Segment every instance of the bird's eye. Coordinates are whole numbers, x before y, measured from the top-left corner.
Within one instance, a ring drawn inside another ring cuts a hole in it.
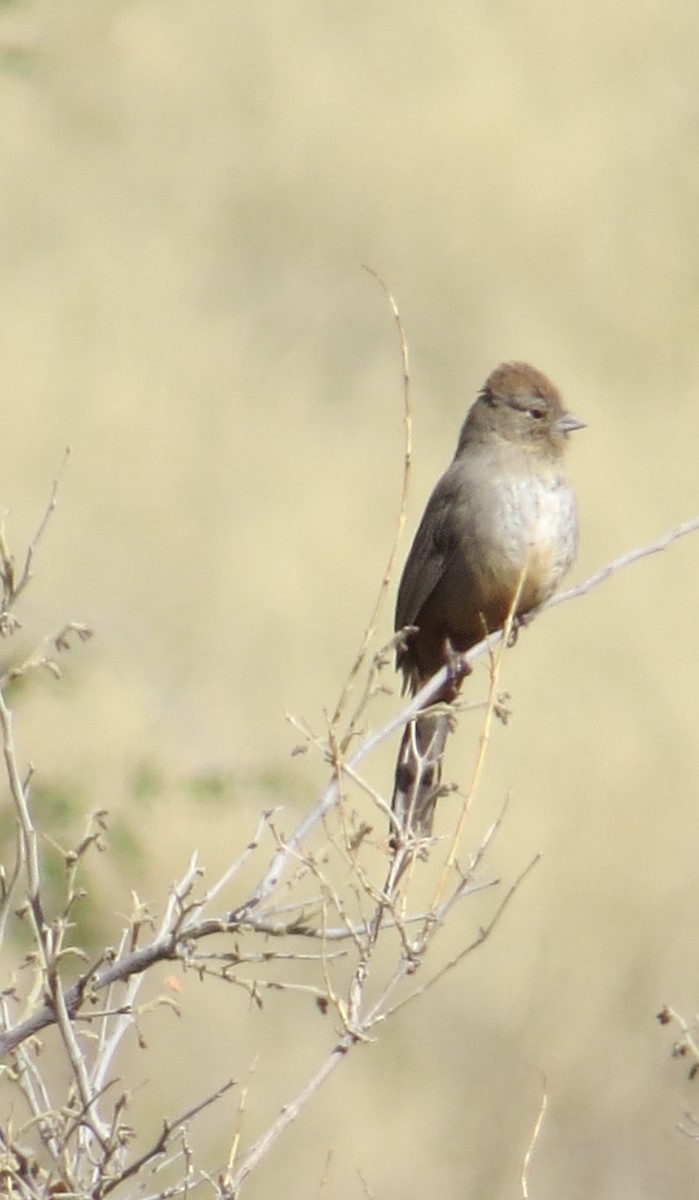
[[[535,403],[535,404],[530,405],[528,410],[530,415],[537,420],[542,419],[545,415],[545,407],[541,405]]]

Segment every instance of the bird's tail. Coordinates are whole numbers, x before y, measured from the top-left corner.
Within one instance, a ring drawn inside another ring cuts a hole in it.
[[[431,835],[436,801],[441,792],[442,759],[450,727],[449,715],[442,709],[437,708],[420,714],[405,727],[395,768],[392,808],[401,832],[410,840],[427,838]],[[395,831],[393,841],[398,844],[401,836]]]
[[[450,726],[450,716],[443,706],[420,714],[405,727],[395,768],[392,810],[395,817],[389,842],[393,853],[381,900],[372,923],[372,937],[375,942],[380,929],[384,913],[395,901],[397,887],[408,865],[413,861],[420,842],[431,836],[436,801],[441,793],[442,758]]]

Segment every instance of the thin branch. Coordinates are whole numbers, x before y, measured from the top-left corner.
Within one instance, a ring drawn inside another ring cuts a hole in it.
[[[291,1102],[283,1107],[275,1119],[264,1133],[250,1148],[245,1154],[220,1195],[220,1200],[235,1200],[244,1182],[269,1152],[286,1128],[294,1122],[309,1101],[318,1091],[329,1076],[343,1060],[355,1039],[347,1034],[334,1048],[314,1075]]]
[[[27,868],[29,900],[32,906],[39,902],[40,886],[40,877],[36,834],[31,817],[28,803],[27,786],[22,782],[17,762],[13,731],[13,715],[6,702],[2,689],[0,689],[0,726],[2,731],[3,755],[12,798],[14,802],[23,844],[24,856]]]
[[[632,550],[620,556],[579,584],[555,595],[542,607],[542,611],[586,594],[620,570],[642,559],[663,551],[680,538],[699,530],[699,514],[675,527],[652,543]]]
[[[70,457],[70,447],[66,447],[58,472],[53,481],[48,503],[36,531],[28,545],[23,568],[19,579],[16,578],[13,558],[8,549],[4,527],[0,525],[0,557],[2,561],[3,600],[2,605],[3,615],[15,603],[32,578],[32,570],[35,553],[43,537],[51,517],[56,508],[59,486]]]
[[[521,1178],[521,1187],[523,1200],[529,1200],[528,1179],[529,1168],[531,1163],[532,1156],[542,1128],[548,1101],[544,1080],[544,1085],[540,1107],[524,1157]]]
[[[404,448],[404,465],[395,534],[376,600],[364,633],[360,647],[331,720],[331,725],[336,726],[340,719],[355,680],[365,659],[368,646],[376,630],[378,619],[394,574],[400,540],[406,517],[407,499],[412,453],[412,424],[408,346],[402,321],[394,296],[383,279],[372,267],[362,264],[363,268],[378,282],[386,296],[397,326],[401,358],[403,390]],[[361,705],[348,724],[348,731],[342,741],[341,748],[345,750],[353,733],[357,718],[362,709]]]
[[[165,1152],[173,1133],[219,1099],[238,1082],[232,1078],[203,1100],[172,1120],[163,1122],[163,1128],[159,1137],[151,1147],[116,1176],[98,1185],[93,1192],[94,1200],[99,1200],[110,1193],[127,1179],[135,1177],[144,1165]]]
[[[15,599],[32,578],[32,569],[35,552],[45,532],[51,517],[57,505],[57,499],[60,482],[69,460],[71,452],[70,447],[65,447],[63,458],[56,476],[53,481],[49,502],[34,536],[31,540],[28,547],[23,572],[15,591]]]
[[[452,867],[457,855],[467,816],[474,796],[477,792],[484,767],[497,705],[497,693],[504,652],[510,641],[510,637],[527,571],[527,564],[525,561],[502,632],[502,639],[496,651],[491,656],[489,686],[484,719],[482,725],[478,752],[470,784],[463,798],[460,814],[451,839],[451,843],[433,905],[436,906],[446,886],[447,876]]]
[[[454,955],[421,986],[389,1008],[383,1010],[386,992],[376,1003],[367,1017],[365,1022],[366,1026],[379,1020],[386,1020],[404,1007],[429,991],[447,974],[488,939],[501,919],[514,896],[541,858],[541,854],[537,853],[511,885],[487,924],[480,929],[477,936],[473,940]],[[414,963],[405,964],[404,974],[411,973],[414,968]]]

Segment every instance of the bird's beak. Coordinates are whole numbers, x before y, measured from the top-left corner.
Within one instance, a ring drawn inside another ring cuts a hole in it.
[[[565,434],[581,429],[586,427],[586,423],[579,419],[570,412],[565,412],[555,421],[555,426],[557,430]]]

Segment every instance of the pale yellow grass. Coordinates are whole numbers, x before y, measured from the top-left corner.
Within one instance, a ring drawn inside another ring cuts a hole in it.
[[[66,443],[74,452],[24,613],[27,640],[73,617],[93,624],[97,638],[74,657],[66,685],[33,688],[17,721],[21,751],[45,778],[81,779],[89,801],[119,812],[128,799],[127,774],[146,757],[173,777],[214,767],[249,778],[269,768],[288,772],[297,805],[324,780],[320,764],[290,759],[286,707],[322,726],[322,708],[333,706],[378,585],[394,524],[401,469],[400,369],[394,330],[382,294],[358,263],[371,263],[397,294],[412,350],[416,450],[409,519],[412,528],[475,390],[498,359],[523,356],[551,374],[589,428],[570,445],[582,516],[580,575],[698,510],[699,133],[696,76],[699,10],[693,2],[606,5],[353,3],[101,3],[5,5],[0,20],[0,248],[0,360],[3,365],[2,504],[10,508],[9,535],[19,543],[37,520]],[[518,1195],[520,1166],[546,1081],[550,1106],[530,1171],[530,1191],[541,1200],[695,1195],[699,1151],[674,1131],[682,1107],[699,1103],[652,1017],[665,1000],[691,1013],[699,1000],[696,964],[699,808],[696,600],[699,581],[699,543],[689,541],[626,572],[586,599],[558,609],[522,637],[503,669],[515,716],[495,737],[473,828],[484,828],[510,787],[515,797],[492,867],[511,876],[540,848],[546,855],[485,951],[352,1059],[277,1151],[249,1195],[311,1197],[332,1148],[327,1196],[360,1197],[359,1169],[376,1196],[496,1199]],[[201,999],[189,981],[182,1018],[149,1035],[178,1069],[141,1101],[152,1124],[260,1057],[251,1087],[250,1134],[298,1086],[332,1037],[308,1002],[271,998],[275,1027],[224,992],[210,994],[205,1028],[192,1021]],[[193,846],[218,865],[247,838],[264,795],[246,789],[236,809],[198,815],[184,800],[142,819],[152,862],[134,872],[139,888],[159,897]],[[478,725],[464,717],[446,773],[463,776]],[[452,939],[469,937],[482,913],[466,908]],[[373,768],[376,785],[389,789],[390,750]],[[224,1122],[201,1136],[225,1145]]]

